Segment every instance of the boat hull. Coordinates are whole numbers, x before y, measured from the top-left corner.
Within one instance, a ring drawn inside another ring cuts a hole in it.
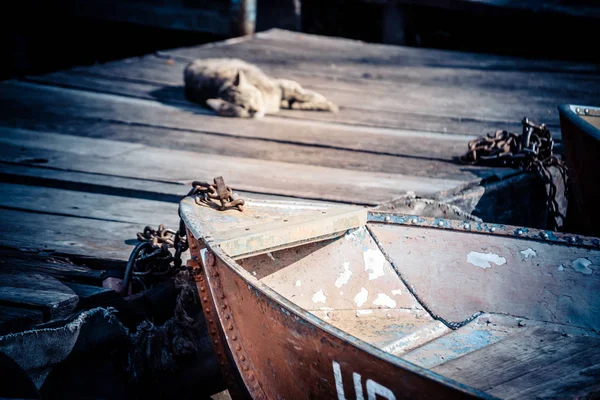
[[[569,170],[574,207],[569,210],[567,230],[595,236],[600,235],[600,212],[597,207],[600,202],[600,189],[598,185],[600,181],[600,130],[598,126],[600,119],[600,108],[566,105],[561,105],[559,109],[562,137],[564,142],[566,162]],[[593,120],[598,121],[594,127]],[[589,111],[585,115],[585,110]]]
[[[237,268],[235,262],[217,249],[207,249],[189,232],[191,243],[192,262],[203,307],[212,341],[224,375],[233,398],[276,399],[309,399],[384,398],[391,399],[490,398],[484,394],[409,363],[403,362],[374,347],[367,347],[351,336],[333,332],[328,325],[311,314],[280,299],[278,294],[261,285],[252,284],[245,270]]]

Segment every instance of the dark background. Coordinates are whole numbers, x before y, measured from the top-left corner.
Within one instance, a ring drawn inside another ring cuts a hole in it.
[[[70,16],[73,7],[86,0],[73,0],[69,3],[61,2],[24,1],[5,6],[0,43],[3,55],[0,70],[0,79],[40,73],[145,54],[162,49],[194,45],[225,39],[226,36],[208,33],[167,29],[122,22],[114,22],[98,18]],[[592,62],[599,63],[597,47],[599,20],[592,18],[528,12],[503,12],[497,9],[470,11],[413,6],[408,8],[406,45],[467,51]],[[301,30],[305,32],[323,35],[338,36],[380,43],[386,41],[382,31],[382,21],[389,9],[384,4],[341,0],[303,0],[302,5]],[[258,0],[257,32],[273,27],[296,28],[293,18],[293,0]],[[212,0],[197,2],[184,0],[197,8]],[[578,0],[583,5],[594,4],[592,0]],[[170,0],[161,0],[165,5]]]

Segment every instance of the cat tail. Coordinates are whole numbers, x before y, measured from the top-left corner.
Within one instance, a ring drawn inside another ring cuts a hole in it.
[[[282,100],[281,104],[282,108],[287,108],[301,110],[325,111],[336,112],[339,110],[338,106],[326,98],[321,94],[304,88],[298,83],[292,80],[280,79],[276,79],[275,82],[281,89],[282,93]]]

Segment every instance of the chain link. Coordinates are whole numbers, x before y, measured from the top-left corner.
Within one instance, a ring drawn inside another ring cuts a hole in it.
[[[161,224],[155,229],[147,225],[143,231],[137,233],[138,243],[130,255],[125,271],[121,294],[126,295],[133,280],[136,280],[145,290],[146,284],[152,278],[158,278],[171,275],[180,270],[182,265],[181,255],[189,248],[186,230],[184,222],[180,215],[179,229],[176,231]],[[214,207],[222,211],[233,208],[243,211],[244,200],[234,193],[230,187],[226,186],[222,177],[216,177],[213,184],[197,181],[192,182],[192,188],[186,196],[195,196],[195,203]],[[174,254],[170,250],[174,248]]]
[[[565,223],[565,215],[561,213],[557,198],[558,190],[555,180],[550,168],[554,167],[558,170],[563,181],[566,199],[568,196],[568,179],[567,168],[563,161],[553,153],[554,143],[551,133],[545,124],[539,125],[524,117],[522,122],[524,131],[521,135],[503,130],[499,130],[492,134],[468,142],[468,151],[458,160],[464,164],[498,167],[508,167],[519,168],[525,171],[534,172],[548,188],[547,198],[546,202],[552,229],[556,230]]]

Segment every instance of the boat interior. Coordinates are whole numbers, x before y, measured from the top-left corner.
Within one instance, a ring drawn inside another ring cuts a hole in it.
[[[367,210],[347,207],[337,211],[323,206],[287,208],[283,205],[273,208],[263,202],[247,214],[200,212],[203,226],[230,256],[251,275],[293,303],[340,330],[401,359],[500,398],[550,398],[600,395],[598,375],[600,371],[600,298],[597,294],[600,254],[598,250],[503,235],[478,233],[477,227],[465,226],[464,230],[449,229],[441,219],[438,228],[418,226],[418,217],[398,220],[394,215],[374,221]],[[272,242],[281,236],[286,244]]]

